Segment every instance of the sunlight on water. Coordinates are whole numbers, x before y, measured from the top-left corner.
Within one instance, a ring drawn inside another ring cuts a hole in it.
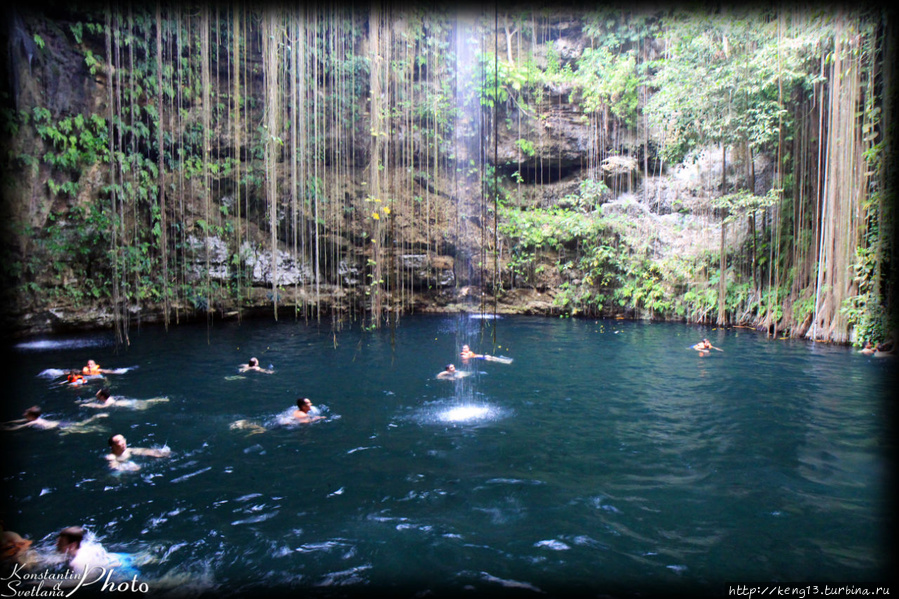
[[[461,406],[449,409],[439,414],[438,418],[443,421],[450,422],[462,422],[485,419],[490,417],[491,413],[491,408],[484,406],[472,406]]]
[[[471,398],[462,399],[454,398],[431,403],[417,410],[412,419],[423,424],[450,425],[456,426],[477,425],[496,422],[506,418],[510,415],[510,411],[498,406],[483,402],[479,399]]]
[[[63,340],[55,339],[42,339],[18,343],[14,346],[20,350],[45,351],[86,348],[93,347],[105,347],[113,345],[113,341],[103,338],[80,338],[76,339]]]

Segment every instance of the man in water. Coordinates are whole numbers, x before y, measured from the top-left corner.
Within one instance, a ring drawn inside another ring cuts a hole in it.
[[[68,567],[78,574],[85,573],[93,569],[102,568],[115,574],[114,578],[118,579],[133,575],[136,576],[140,573],[132,566],[132,557],[128,554],[109,552],[95,541],[85,542],[85,530],[79,526],[72,526],[64,529],[57,536],[56,548],[57,552],[63,555]],[[65,586],[79,584],[80,579],[64,581]]]
[[[114,398],[110,393],[108,389],[104,388],[98,391],[95,395],[96,401],[79,404],[83,407],[94,408],[107,408],[115,406],[137,409],[145,409],[154,403],[167,402],[169,398],[156,398],[145,400],[141,400],[118,398]]]
[[[42,417],[42,409],[38,406],[32,406],[23,413],[23,418],[5,423],[3,424],[4,429],[9,431],[22,429],[28,427],[41,430],[58,429],[71,429],[77,427],[81,427],[99,418],[104,418],[109,415],[105,413],[98,414],[80,422],[66,422],[47,420]]]
[[[471,351],[469,345],[463,345],[462,350],[460,355],[463,360],[484,358],[485,356],[477,354]]]
[[[172,454],[169,448],[156,449],[136,447],[129,448],[123,435],[117,434],[108,439],[108,443],[111,449],[111,453],[106,456],[108,462],[111,469],[116,470],[139,470],[140,466],[135,463],[131,460],[132,456],[144,456],[160,458],[168,457]]]
[[[247,364],[241,366],[240,372],[246,372],[251,370],[269,374],[273,373],[273,370],[268,369],[264,369],[260,367],[259,362],[257,358],[252,357]]]
[[[84,530],[81,526],[66,527],[57,535],[56,548],[58,552],[63,554],[70,560],[74,558],[81,546],[84,536]]]
[[[307,398],[299,398],[297,401],[297,410],[293,412],[293,416],[298,422],[305,423],[309,423],[323,418],[324,417],[316,415],[310,416],[309,412],[313,410],[313,406],[311,400]]]
[[[462,372],[457,370],[453,364],[448,364],[445,369],[436,375],[436,378],[446,380],[453,380],[462,378],[469,375],[469,372]]]
[[[454,364],[447,364],[445,369],[436,375],[436,378],[441,379],[446,379],[451,380],[456,378],[456,370]]]
[[[700,352],[700,354],[705,354],[710,353],[710,350],[713,349],[720,351],[724,351],[712,345],[708,339],[704,339],[692,347],[694,349]]]

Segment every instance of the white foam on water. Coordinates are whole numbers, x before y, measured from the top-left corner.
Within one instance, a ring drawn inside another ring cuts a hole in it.
[[[48,368],[40,372],[37,376],[40,377],[52,379],[58,378],[67,375],[68,371],[61,369],[52,368]]]
[[[534,547],[540,547],[545,548],[556,551],[565,551],[570,549],[570,546],[563,542],[553,539],[548,540],[543,540],[535,543]]]

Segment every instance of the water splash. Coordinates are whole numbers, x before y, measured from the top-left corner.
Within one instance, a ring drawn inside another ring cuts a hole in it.
[[[463,405],[464,406],[453,407],[445,411],[438,414],[438,418],[445,422],[463,422],[481,420],[489,417],[491,413],[491,408],[487,406]]]
[[[427,404],[416,412],[413,416],[414,420],[422,424],[460,426],[485,424],[497,421],[508,416],[510,411],[494,404],[488,400],[481,397],[470,396],[468,400],[455,397]]]

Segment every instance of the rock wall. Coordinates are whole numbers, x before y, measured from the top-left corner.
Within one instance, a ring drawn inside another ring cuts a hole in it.
[[[200,288],[205,281],[227,286],[239,272],[244,276],[240,297],[205,297],[201,291],[172,305],[179,317],[234,316],[240,311],[266,311],[275,303],[342,312],[365,309],[367,283],[372,257],[369,191],[364,178],[371,161],[370,121],[365,117],[355,124],[354,145],[338,147],[338,131],[325,132],[326,171],[319,174],[330,205],[341,207],[344,216],[330,216],[314,227],[322,257],[317,266],[306,256],[294,254],[286,226],[280,227],[275,248],[271,247],[266,200],[259,195],[243,198],[246,206],[238,220],[233,207],[235,191],[226,178],[217,178],[211,194],[189,191],[178,196],[184,279]],[[690,201],[705,194],[708,180],[684,169],[645,177],[641,171],[644,149],[634,133],[606,120],[601,135],[566,86],[545,86],[531,112],[509,100],[494,113],[496,142],[484,155],[503,177],[506,191],[523,210],[561,205],[598,177],[608,186],[593,205],[637,219],[658,242],[657,252],[709,251],[718,239],[699,227],[689,209]],[[493,252],[493,208],[476,185],[459,182],[451,171],[427,179],[389,161],[384,165],[385,195],[398,199],[390,216],[389,247],[383,250],[403,280],[388,289],[385,302],[420,311],[458,310],[487,305],[509,313],[547,314],[554,311],[553,299],[562,280],[552,267],[536,271],[528,280],[514,279],[508,267],[509,255],[501,255],[498,274],[480,256]],[[41,105],[58,117],[67,114],[105,114],[110,82],[102,69],[91,71],[85,65],[85,49],[102,53],[103,39],[95,34],[76,43],[68,29],[70,23],[31,16],[11,23],[12,96],[22,106]],[[4,182],[5,255],[19,261],[37,250],[37,232],[66,221],[76,208],[88,209],[109,183],[105,165],[98,163],[78,173],[79,194],[74,199],[48,192],[48,179],[60,176],[41,161],[10,163]],[[18,335],[111,325],[116,311],[109,297],[87,298],[76,304],[59,294],[28,294],[21,285],[5,296],[4,325]],[[575,60],[585,45],[577,22],[555,24],[554,48],[563,64]],[[4,145],[37,158],[51,148],[29,127],[23,127]],[[142,323],[163,321],[161,302],[148,300],[116,308]],[[32,275],[41,290],[79,283],[45,270]],[[200,227],[211,206],[218,226],[244,232],[241,240]],[[231,131],[218,124],[211,148],[232,148]],[[199,106],[193,105],[181,115],[180,128],[201,123]],[[546,62],[546,45],[532,48],[537,63]],[[421,132],[396,130],[396,143]],[[37,34],[46,44],[42,50],[28,44]],[[337,166],[346,154],[353,176]],[[236,151],[243,159],[253,155],[247,144]],[[526,154],[521,149],[522,130],[530,148]],[[109,231],[94,230],[95,239],[103,239]],[[539,258],[550,267],[558,256]],[[280,176],[285,186],[289,175],[284,168]],[[417,156],[417,163],[427,164],[428,156]],[[494,298],[493,281],[501,283]]]

